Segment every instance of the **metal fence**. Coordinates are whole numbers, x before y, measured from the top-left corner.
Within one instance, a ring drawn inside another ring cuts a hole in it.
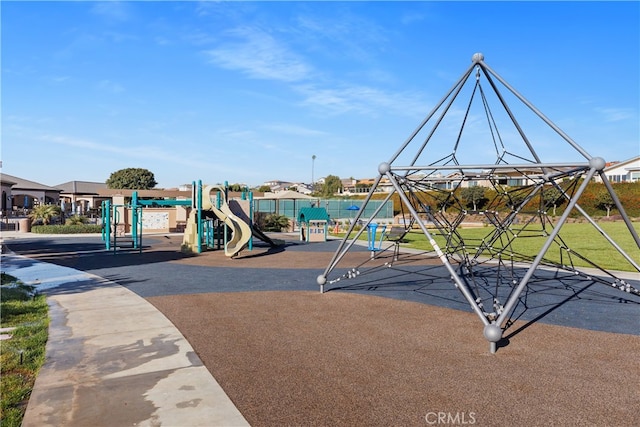
[[[280,200],[266,199],[254,199],[254,212],[269,213],[282,215],[295,220],[301,208],[318,207],[325,208],[330,218],[334,220],[343,220],[355,218],[362,207],[364,200],[308,199],[284,199]],[[393,200],[385,201],[372,200],[366,205],[362,216],[366,218],[370,217],[381,205],[383,205],[377,216],[379,218],[393,218]]]

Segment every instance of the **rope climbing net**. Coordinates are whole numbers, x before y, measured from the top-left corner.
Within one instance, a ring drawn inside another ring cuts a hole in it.
[[[602,158],[591,156],[532,105],[487,65],[482,54],[474,54],[471,66],[390,159],[378,166],[379,175],[364,202],[365,207],[382,182],[393,187],[385,202],[395,194],[399,197],[403,231],[396,239],[396,243],[372,255],[370,259],[345,272],[334,272],[368,226],[376,220],[377,210],[368,218],[362,218],[362,208],[326,269],[317,279],[322,291],[341,280],[368,277],[367,286],[374,286],[376,272],[398,266],[422,256],[438,260],[455,286],[484,324],[484,334],[494,352],[510,320],[509,316],[518,304],[525,304],[527,286],[536,279],[539,271],[560,271],[614,287],[625,292],[640,296],[639,286],[616,271],[612,271],[592,260],[589,254],[589,243],[563,232],[562,228],[573,216],[592,226],[600,237],[612,250],[610,255],[628,264],[630,270],[640,272],[638,261],[629,255],[579,204],[587,184],[598,175],[619,211],[630,234],[640,249],[640,239],[603,170],[606,164]],[[543,161],[517,119],[498,83],[547,125],[582,161],[552,163]],[[413,230],[420,230],[432,247],[420,255],[410,254],[401,262],[398,252],[399,242]],[[492,110],[484,82],[488,83],[501,109],[498,114]],[[455,103],[463,92],[469,93],[469,101],[460,107]],[[472,234],[462,230],[462,224],[475,224],[479,226]],[[358,231],[354,226],[361,218],[366,226]],[[504,123],[509,125],[507,132],[502,131]],[[563,211],[557,216],[555,211],[561,206]],[[478,130],[482,127],[485,131],[481,137]],[[395,251],[390,257],[387,250]]]

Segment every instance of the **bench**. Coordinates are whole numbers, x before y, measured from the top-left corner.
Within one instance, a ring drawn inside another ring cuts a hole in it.
[[[398,260],[400,243],[405,243],[404,237],[408,231],[402,226],[392,226],[390,230],[386,232],[386,240],[394,243],[394,251],[393,260],[396,261]]]
[[[400,226],[393,226],[387,233],[386,231],[386,236],[385,236],[388,241],[391,241],[397,244],[405,242],[404,237],[405,236],[407,232],[404,227]]]

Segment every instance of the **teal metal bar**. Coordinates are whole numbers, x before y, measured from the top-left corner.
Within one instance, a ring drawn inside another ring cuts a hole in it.
[[[111,214],[111,200],[107,200],[103,202],[103,233],[106,238],[105,240],[106,250],[111,250],[111,219],[112,221]]]
[[[223,235],[222,238],[224,248],[226,251],[227,245],[228,225],[221,219],[219,220],[223,222],[223,226],[221,227]],[[216,205],[217,209],[220,209],[221,207],[222,202],[222,198],[220,190],[219,190],[216,195]],[[225,181],[225,187],[227,183]],[[220,245],[217,246],[220,247]]]
[[[202,237],[203,233],[202,208],[202,182],[203,181],[199,180],[197,185],[196,200],[197,209],[198,241],[198,253],[202,253]]]
[[[114,254],[117,249],[117,237],[118,225],[120,221],[120,214],[117,209],[118,205],[114,205],[112,206],[113,212],[113,248]]]
[[[102,224],[101,233],[101,237],[102,241],[105,241],[105,202],[107,201],[102,201],[101,204],[101,226]]]
[[[138,206],[135,211],[139,210],[139,212],[137,216],[137,223],[136,228],[138,228],[137,237],[134,242],[134,247],[138,249],[139,253],[143,252],[142,251],[142,247],[143,225],[143,210],[142,206]]]
[[[248,249],[250,252],[253,248],[253,225],[254,227],[253,221],[254,211],[253,213],[254,207],[253,194],[252,192],[248,192],[249,202],[249,226],[252,232],[252,234],[248,243]],[[243,194],[244,196],[244,191]]]
[[[209,228],[209,246],[211,249],[215,249],[215,239],[216,235],[215,228],[215,222],[212,218],[208,220]]]
[[[138,200],[138,204],[142,206],[164,207],[177,206],[192,206],[192,200],[188,199],[178,200],[173,200],[169,199],[165,200]]]
[[[131,211],[132,218],[132,222],[131,227],[132,225],[131,236],[132,240],[134,249],[138,249],[138,225],[139,221],[138,214],[138,192],[134,191],[132,194]]]

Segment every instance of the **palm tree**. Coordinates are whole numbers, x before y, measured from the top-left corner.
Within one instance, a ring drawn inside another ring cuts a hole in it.
[[[283,229],[287,229],[290,225],[289,218],[283,215],[271,214],[266,217],[264,223],[264,231],[279,232]]]
[[[39,205],[33,208],[32,212],[30,213],[29,217],[33,222],[40,221],[45,225],[48,225],[53,218],[57,216],[61,216],[62,212],[59,206],[50,204],[48,205]]]

